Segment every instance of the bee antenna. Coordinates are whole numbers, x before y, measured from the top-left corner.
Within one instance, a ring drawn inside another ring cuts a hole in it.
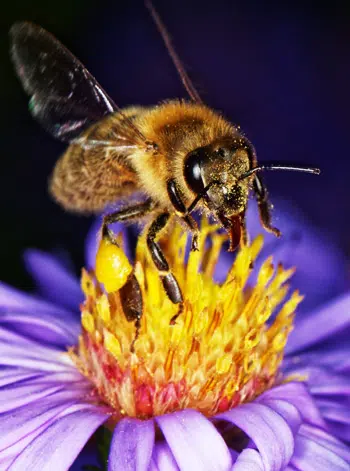
[[[319,168],[307,167],[298,167],[285,165],[273,164],[269,164],[265,165],[261,165],[253,168],[249,170],[240,176],[239,181],[240,181],[258,172],[263,171],[293,171],[314,174],[318,176],[321,172]]]
[[[198,103],[203,103],[197,91],[189,77],[182,63],[173,46],[168,32],[158,13],[153,5],[151,0],[145,0],[145,6],[149,11],[153,20],[156,25],[159,32],[164,42],[168,52],[174,64],[182,82],[191,99]]]

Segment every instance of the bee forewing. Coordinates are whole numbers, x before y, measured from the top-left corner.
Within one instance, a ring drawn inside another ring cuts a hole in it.
[[[29,107],[32,114],[42,125],[49,132],[55,137],[65,141],[70,141],[78,136],[93,123],[105,116],[119,109],[94,78],[73,54],[68,51],[55,37],[41,27],[28,22],[21,22],[13,25],[10,31],[12,58],[18,75],[27,94],[31,96]]]
[[[133,135],[132,130],[127,124],[129,119],[133,121],[137,115],[144,113],[140,107],[123,110],[123,117],[118,113],[110,115],[86,131],[79,138],[74,139],[63,156],[58,160],[51,179],[50,188],[52,194],[59,203],[69,210],[88,213],[101,211],[108,205],[128,196],[139,188],[138,178],[131,162],[133,153],[141,148],[137,143],[137,136]]]

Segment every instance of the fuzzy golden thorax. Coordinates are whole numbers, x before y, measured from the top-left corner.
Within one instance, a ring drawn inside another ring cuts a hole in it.
[[[166,209],[172,210],[166,189],[167,181],[173,178],[177,182],[186,206],[190,204],[198,193],[199,189],[194,186],[186,174],[189,160],[194,153],[201,159],[202,183],[206,186],[210,181],[217,180],[216,190],[212,189],[213,206],[223,205],[228,195],[236,191],[240,192],[240,202],[235,209],[240,212],[246,202],[248,190],[248,182],[243,182],[236,188],[237,178],[255,163],[255,153],[251,156],[247,151],[247,141],[242,136],[239,130],[223,118],[220,114],[205,106],[181,101],[169,101],[139,114],[135,119],[135,124],[150,142],[157,142],[157,149],[153,152],[145,152],[140,149],[129,157],[137,173],[143,190]],[[254,162],[249,163],[252,157]]]

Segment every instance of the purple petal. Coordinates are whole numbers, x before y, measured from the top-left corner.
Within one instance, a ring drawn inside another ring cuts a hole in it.
[[[154,447],[152,456],[150,466],[148,471],[179,471],[179,467],[178,467],[174,457],[167,443],[156,443]]]
[[[106,414],[92,408],[75,411],[58,419],[47,428],[36,438],[29,444],[13,463],[8,471],[53,471],[66,471],[73,462],[90,437],[94,432],[108,417]]]
[[[292,354],[297,351],[305,349],[343,330],[350,325],[350,295],[346,295],[330,303],[326,306],[307,315],[307,317],[300,320],[294,331],[291,334],[286,347],[286,354]]]
[[[226,412],[215,417],[218,419],[226,420],[237,426],[247,434],[253,441],[258,449],[263,461],[265,468],[271,471],[279,471],[285,467],[289,462],[293,453],[294,443],[292,431],[286,421],[280,415],[270,408],[262,404],[256,403],[245,404]]]
[[[77,310],[80,303],[84,299],[77,278],[60,263],[57,258],[47,253],[37,250],[32,249],[26,251],[24,255],[25,262],[27,269],[35,281],[41,295],[45,298],[57,304],[72,310]]]
[[[1,413],[15,409],[24,405],[28,405],[38,400],[42,400],[47,397],[50,397],[50,399],[55,400],[63,393],[61,392],[76,398],[82,398],[86,397],[92,388],[91,384],[86,379],[81,376],[80,381],[72,382],[68,383],[60,380],[62,375],[56,374],[58,375],[50,375],[40,376],[29,381],[24,381],[17,384],[0,388],[0,411]]]
[[[46,386],[40,388],[33,384],[29,383],[29,385],[13,387],[1,389],[0,394],[0,413],[3,413],[9,410],[15,409],[24,405],[28,405],[30,402],[34,402],[62,390],[62,386],[58,384],[53,384]]]
[[[274,400],[283,400],[295,406],[305,421],[320,427],[326,426],[319,411],[304,384],[300,382],[290,382],[285,384],[275,387],[263,393],[256,401],[257,402],[265,403],[265,401]]]
[[[44,313],[59,317],[62,319],[68,320],[75,316],[71,311],[52,303],[45,301],[38,297],[21,291],[9,286],[2,282],[0,282],[0,306],[1,310],[17,309],[26,313],[39,316]]]
[[[0,452],[0,461],[2,465],[5,461],[9,466],[26,447],[37,437],[41,434],[54,422],[58,419],[64,416],[80,410],[86,411],[91,410],[94,412],[98,411],[106,414],[106,419],[111,412],[105,408],[77,402],[76,404],[70,406],[68,401],[66,401],[66,405],[62,412],[57,414],[53,413],[51,416],[46,415],[46,422],[42,420],[37,421],[38,427],[34,429],[26,427],[23,431],[26,433],[21,437],[16,430],[16,435],[19,439],[13,442],[13,444]],[[57,409],[53,412],[57,412]]]
[[[248,209],[248,227],[249,233],[253,238],[259,233],[263,233],[265,241],[264,253],[268,256],[272,253],[276,254],[276,259],[286,266],[297,266],[298,270],[295,278],[299,278],[300,286],[307,286],[308,295],[324,300],[339,293],[347,287],[346,278],[348,273],[346,261],[341,250],[333,243],[332,239],[327,237],[324,232],[319,231],[311,225],[303,213],[286,201],[281,200],[276,202],[273,217],[275,225],[282,231],[282,239],[276,239],[274,235],[267,233],[262,229],[256,205],[251,205]]]
[[[302,419],[300,414],[298,410],[295,406],[288,402],[280,399],[271,400],[267,400],[262,401],[263,404],[269,407],[280,415],[288,424],[291,429],[294,436],[295,436],[299,429],[302,423]]]
[[[330,450],[339,456],[350,464],[350,452],[349,448],[345,444],[334,437],[325,431],[320,428],[305,424],[300,427],[299,435],[305,437],[314,441],[326,448]]]
[[[83,396],[80,397],[75,391],[58,391],[52,391],[52,396],[45,397],[32,401],[28,398],[27,404],[21,407],[4,412],[0,414],[0,418],[2,426],[2,433],[0,437],[0,450],[7,448],[46,423],[50,423],[54,418],[85,397]]]
[[[93,224],[90,229],[86,239],[85,251],[86,265],[88,269],[93,269],[95,266],[95,262],[100,236],[100,232],[102,224],[102,217],[98,217]],[[130,261],[131,259],[131,251],[130,246],[127,235],[127,229],[125,225],[120,223],[115,223],[109,226],[115,234],[121,233],[123,237],[123,249]]]
[[[3,366],[12,366],[16,367],[19,365],[23,368],[29,368],[34,370],[54,372],[72,370],[77,371],[67,353],[38,343],[16,334],[6,329],[0,327],[0,364]]]
[[[322,414],[326,419],[347,424],[350,424],[350,403],[345,404],[341,404],[335,401],[327,400],[317,400],[317,404]]]
[[[21,452],[26,448],[31,441],[32,441],[46,428],[48,424],[44,424],[35,430],[25,436],[6,449],[0,452],[0,461],[3,467],[3,469],[8,470],[10,466]]]
[[[309,391],[314,395],[350,395],[350,377],[345,375],[337,374],[328,369],[311,366],[303,368],[295,369],[293,373],[306,377],[305,381],[307,382]]]
[[[327,419],[327,423],[328,429],[335,437],[337,437],[347,443],[349,443],[350,441],[350,428],[348,424],[346,424],[338,422],[334,422],[331,420]]]
[[[153,420],[142,421],[137,419],[125,418],[118,423],[113,434],[108,463],[108,471],[147,471],[151,458],[153,450],[155,433]]]
[[[327,423],[328,428],[334,436],[336,436],[345,441],[350,441],[350,402],[348,398],[342,404],[338,396],[333,399],[323,400],[316,397],[316,402],[321,412]]]
[[[5,312],[0,315],[0,324],[12,330],[25,336],[40,342],[48,343],[59,346],[63,348],[76,344],[81,328],[78,317],[69,319],[62,320],[59,316],[55,316],[42,312],[39,317],[37,314],[30,314],[19,312]]]
[[[244,449],[239,455],[232,469],[234,471],[265,471],[265,468],[262,459],[260,455],[256,450],[252,449]]]
[[[305,436],[298,434],[295,441],[295,449],[293,457],[290,464],[294,466],[299,470],[306,471],[349,471],[350,467],[348,462],[322,444],[320,444]]]
[[[10,387],[17,387],[29,384],[52,384],[56,383],[62,385],[72,385],[91,384],[89,380],[83,376],[76,368],[72,367],[59,372],[33,371],[20,368],[5,367],[0,369],[0,392],[6,390]]]
[[[285,357],[283,361],[283,371],[294,370],[300,367],[316,365],[314,366],[323,366],[331,368],[336,372],[343,373],[350,372],[350,347],[349,343],[342,345],[335,345],[332,341],[332,345],[326,346],[322,343],[320,348],[314,349],[310,352],[306,352],[299,354],[298,353]]]
[[[225,471],[231,469],[232,461],[229,451],[223,439],[212,423],[197,411],[188,409],[182,411],[155,417],[155,419],[162,431],[179,467],[183,471],[191,470],[202,471]]]
[[[26,380],[31,380],[36,378],[42,374],[21,368],[3,367],[0,369],[0,388],[14,384],[19,383]]]

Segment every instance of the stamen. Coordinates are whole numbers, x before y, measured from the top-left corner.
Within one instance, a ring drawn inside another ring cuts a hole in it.
[[[144,237],[139,238],[134,271],[142,292],[144,308],[139,335],[135,343],[135,325],[126,319],[122,309],[118,291],[126,282],[133,268],[121,248],[107,239],[102,239],[96,259],[96,274],[83,271],[81,284],[86,299],[81,308],[82,333],[77,347],[69,352],[79,369],[95,386],[98,398],[113,407],[115,422],[125,415],[142,419],[186,408],[194,408],[209,416],[253,399],[267,389],[283,381],[279,370],[288,336],[292,329],[295,311],[302,298],[297,291],[288,296],[288,281],[295,271],[274,265],[271,257],[261,264],[255,283],[249,282],[250,273],[263,244],[262,235],[255,239],[251,245],[240,250],[224,282],[220,284],[213,282],[213,275],[219,255],[226,237],[216,232],[217,228],[203,221],[198,252],[190,252],[186,263],[185,258],[187,239],[178,225],[161,244],[184,294],[183,312],[172,327],[170,321],[177,311],[164,292],[159,276],[149,256]]]

